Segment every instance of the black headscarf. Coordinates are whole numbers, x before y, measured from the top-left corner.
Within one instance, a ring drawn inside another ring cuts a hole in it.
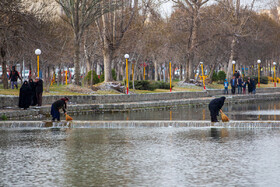
[[[214,107],[218,110],[220,110],[223,106],[226,98],[223,96],[224,97],[217,98],[212,100],[209,104],[209,106],[213,106]]]
[[[31,100],[31,106],[35,106],[37,104],[36,91],[36,85],[34,81],[33,83],[33,79],[29,79],[29,84],[31,88],[31,98],[32,102]]]

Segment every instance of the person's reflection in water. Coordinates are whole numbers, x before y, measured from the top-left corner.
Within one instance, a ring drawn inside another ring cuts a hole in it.
[[[210,137],[211,137],[216,140],[220,140],[221,139],[229,136],[228,130],[225,128],[211,128],[210,133]]]
[[[210,136],[214,139],[218,139],[216,140],[220,139],[220,131],[216,128],[211,128],[210,132]]]

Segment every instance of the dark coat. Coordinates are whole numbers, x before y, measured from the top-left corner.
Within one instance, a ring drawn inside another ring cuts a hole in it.
[[[256,84],[255,80],[252,80],[252,85],[254,91],[256,88]]]
[[[230,81],[231,85],[231,87],[237,87],[237,79],[231,79]],[[232,81],[234,80],[234,82]]]
[[[33,106],[37,105],[36,90],[36,86],[35,81],[34,83],[32,79],[30,79],[29,82],[29,84],[31,88],[31,106]]]
[[[18,72],[19,71],[13,70],[12,70],[10,74],[9,79],[11,79],[11,81],[17,81],[19,77],[20,80],[22,80]]]
[[[238,71],[234,73],[234,76],[237,78],[239,78],[240,74]]]
[[[31,104],[31,89],[27,81],[24,81],[24,82],[20,89],[19,101],[19,105],[17,105],[21,108],[25,108],[23,109],[29,108],[29,107]]]
[[[43,82],[40,78],[38,82],[36,82],[35,86],[36,84],[36,93],[38,94],[39,93],[43,93]]]
[[[209,104],[208,106],[210,111],[211,119],[212,123],[213,122],[217,121],[217,117],[219,114],[220,109],[223,107],[224,103],[226,98],[224,97],[220,97],[222,98],[217,98],[212,100]]]
[[[61,99],[56,101],[52,104],[52,106],[53,108],[58,111],[60,109],[62,109],[64,112],[65,113],[67,108],[67,104],[66,104],[65,100]]]
[[[209,107],[214,108],[219,111],[223,106],[226,98],[224,97],[220,97],[222,98],[217,98],[212,100],[209,104]]]
[[[251,79],[247,81],[248,88],[248,92],[251,93],[252,92],[254,87],[253,82]]]
[[[242,78],[238,78],[237,80],[238,86],[242,86],[243,81]]]

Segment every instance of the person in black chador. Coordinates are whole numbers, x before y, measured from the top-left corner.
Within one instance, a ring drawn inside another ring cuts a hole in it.
[[[31,89],[27,81],[24,81],[24,82],[20,89],[19,102],[19,106],[20,108],[24,108],[25,111],[31,104]]]
[[[217,117],[219,114],[220,109],[223,107],[224,103],[226,98],[224,97],[220,97],[222,98],[218,98],[214,99],[210,102],[208,107],[209,107],[211,118],[211,122],[218,122]]]
[[[37,104],[36,91],[36,86],[32,79],[29,79],[29,84],[31,88],[31,106],[35,106]]]
[[[64,114],[68,114],[66,112],[67,107],[67,103],[69,100],[66,96],[65,98],[61,98],[61,99],[54,102],[51,107],[51,114],[53,118],[52,117],[52,121],[55,121],[56,118],[58,122],[59,120],[60,122],[60,114],[59,109],[62,109],[64,112]]]
[[[248,89],[248,93],[251,94],[252,94],[253,90],[253,83],[250,77],[249,76],[247,81]]]
[[[36,97],[38,105],[38,106],[42,106],[42,101],[43,87],[43,83],[42,79],[41,79],[38,77],[37,76],[35,80],[36,90]]]

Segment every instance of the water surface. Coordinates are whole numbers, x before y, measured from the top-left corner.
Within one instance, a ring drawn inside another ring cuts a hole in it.
[[[250,129],[196,128],[125,128],[123,129],[68,129],[14,130],[0,130],[0,186],[169,186],[276,186],[280,186],[280,129]]]
[[[210,113],[207,106],[203,106],[201,107],[179,107],[170,109],[154,110],[141,111],[117,112],[93,113],[89,115],[82,115],[74,116],[74,119],[79,120],[210,120]],[[234,104],[225,104],[222,109],[231,120],[248,120],[252,121],[261,120],[267,120],[280,121],[280,101],[267,101],[265,102],[252,103]]]

